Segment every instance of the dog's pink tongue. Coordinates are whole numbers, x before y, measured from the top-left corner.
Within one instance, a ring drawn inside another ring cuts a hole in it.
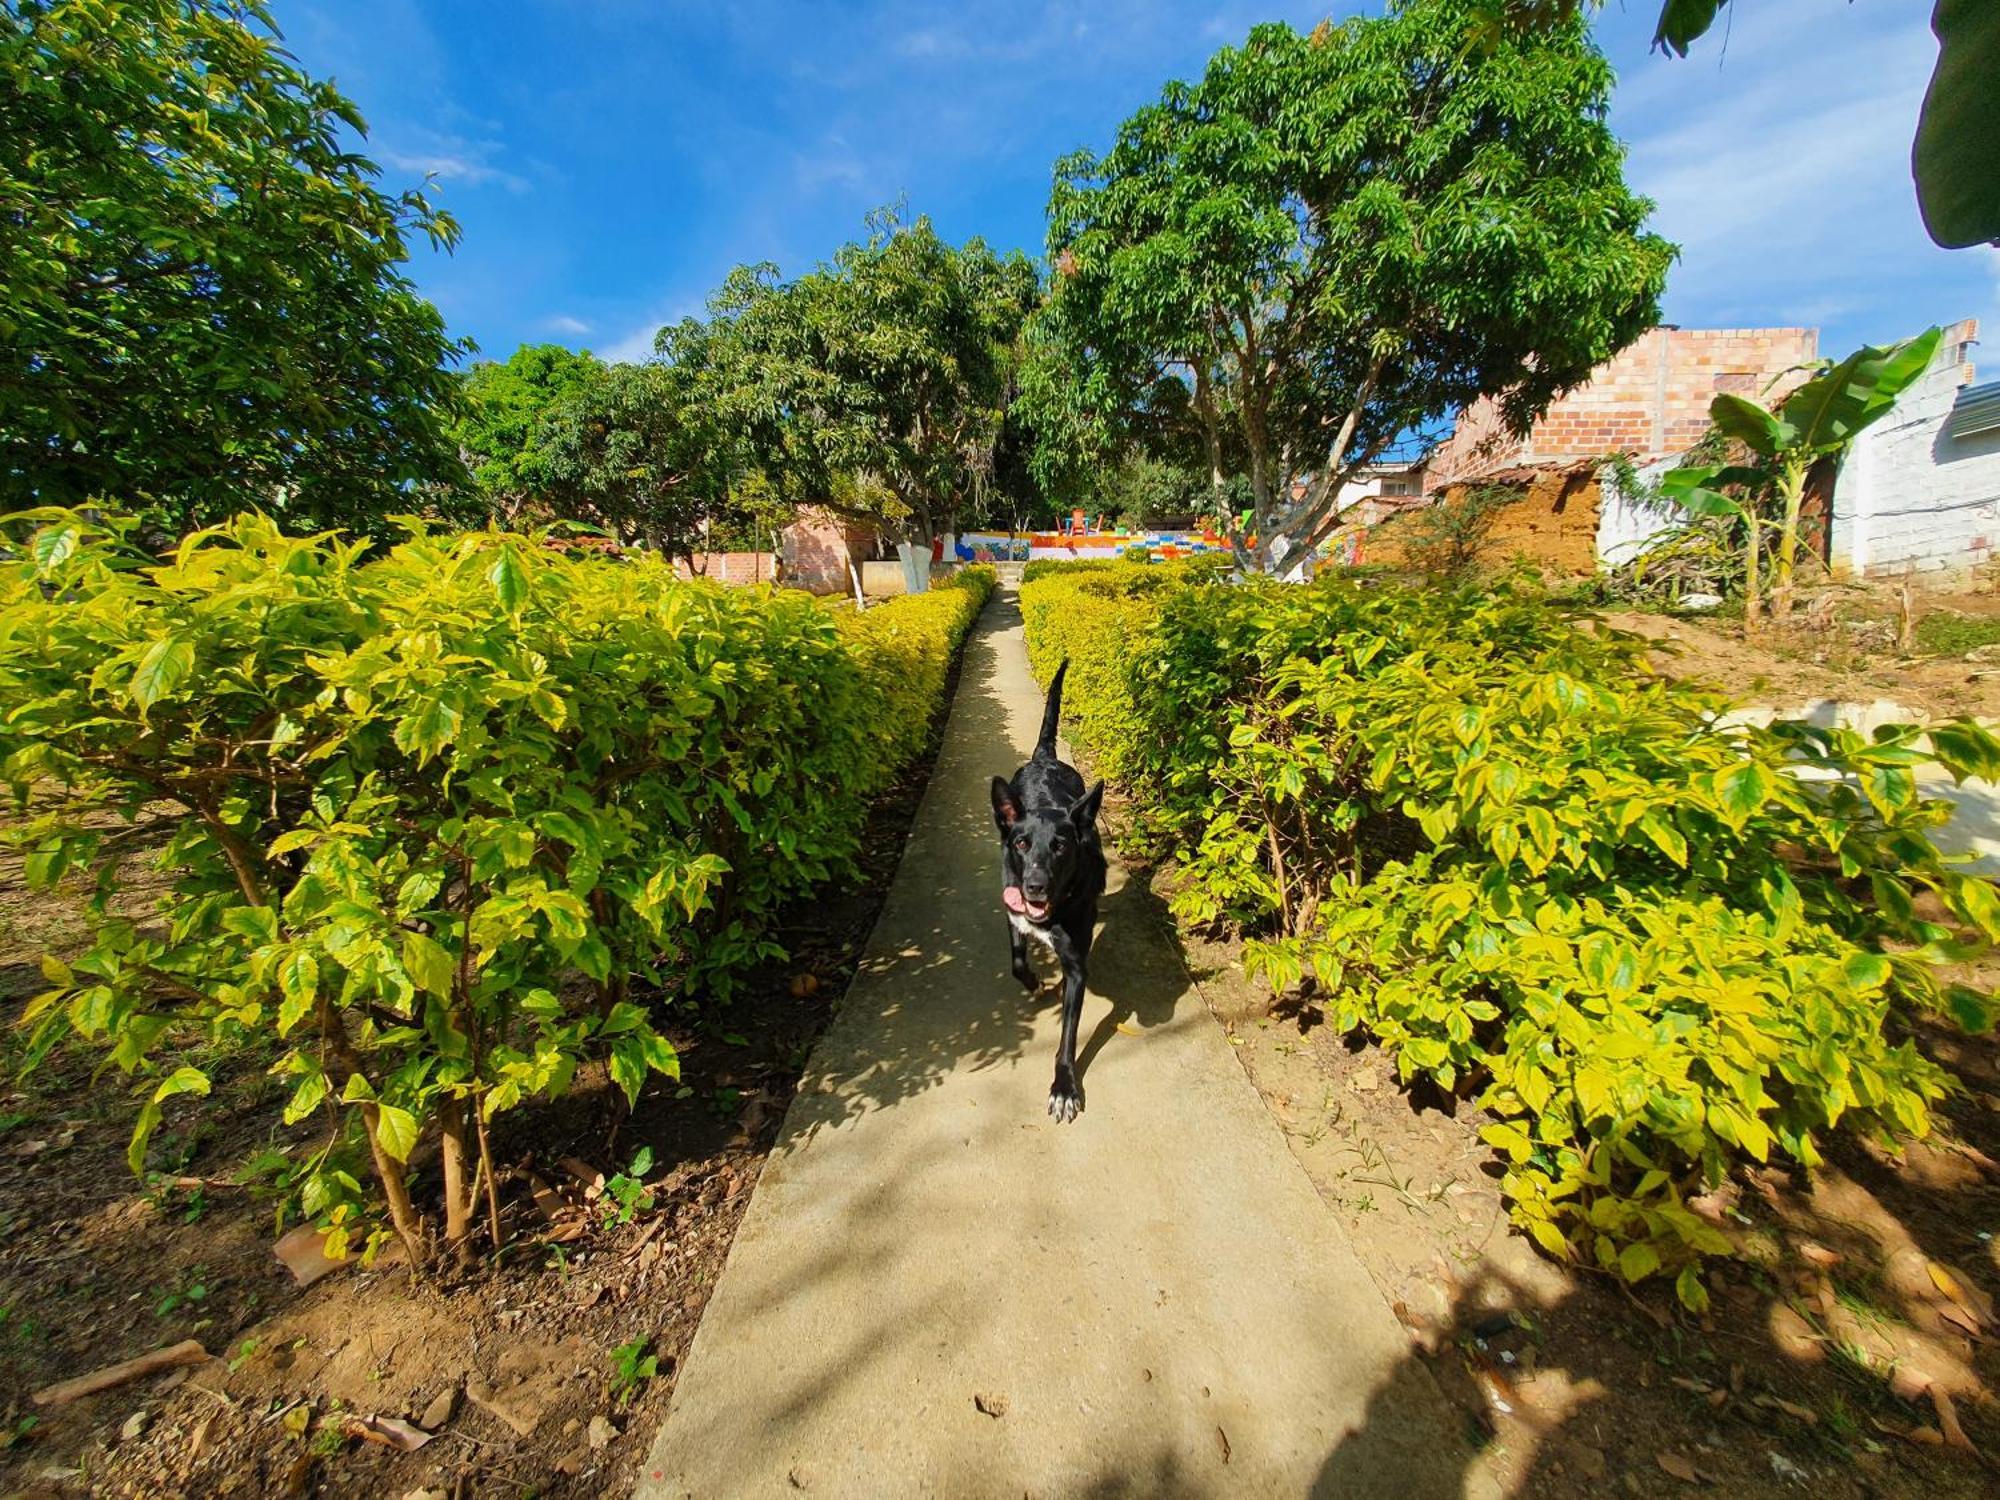
[[[1003,902],[1010,911],[1019,914],[1026,914],[1027,909],[1025,899],[1019,887],[1010,885],[1003,890]]]

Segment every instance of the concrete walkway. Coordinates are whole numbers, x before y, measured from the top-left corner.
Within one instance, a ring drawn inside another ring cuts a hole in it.
[[[1114,867],[1083,1023],[1084,1115],[1062,1127],[1044,1113],[1058,1026],[1053,991],[1026,998],[1009,973],[987,783],[1030,751],[1041,712],[1012,589],[997,595],[972,637],[940,760],[857,979],[807,1071],[709,1305],[637,1491],[642,1497],[889,1497],[1254,1496],[1458,1497],[1471,1454],[1464,1432],[1250,1086],[1185,971],[1149,894]]]

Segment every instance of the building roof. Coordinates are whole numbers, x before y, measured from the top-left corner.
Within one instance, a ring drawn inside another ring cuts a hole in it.
[[[1961,389],[1956,396],[1953,408],[1946,422],[1945,432],[1954,438],[2000,430],[2000,380]]]
[[[1452,477],[1441,488],[1475,484],[1526,485],[1542,478],[1553,476],[1568,478],[1595,472],[1605,461],[1605,454],[1586,458],[1557,459],[1537,462],[1511,463],[1489,470],[1466,473]],[[1632,462],[1642,466],[1651,460],[1642,456],[1632,456]]]

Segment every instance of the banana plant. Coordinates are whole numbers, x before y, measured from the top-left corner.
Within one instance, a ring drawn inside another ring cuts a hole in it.
[[[1859,433],[1889,412],[1899,395],[1926,371],[1942,339],[1942,330],[1934,326],[1915,337],[1887,347],[1867,346],[1826,367],[1772,409],[1734,393],[1718,393],[1709,408],[1712,426],[1750,451],[1750,463],[1679,467],[1662,477],[1662,493],[1694,515],[1739,517],[1745,526],[1746,622],[1754,629],[1763,617],[1762,560],[1767,533],[1777,533],[1770,585],[1771,615],[1782,622],[1791,614],[1800,517],[1807,474],[1818,459],[1842,454]]]

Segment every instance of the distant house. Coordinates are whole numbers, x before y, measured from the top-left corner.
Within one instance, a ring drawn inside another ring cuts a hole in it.
[[[1494,401],[1481,400],[1461,415],[1452,435],[1432,451],[1425,469],[1426,491],[1434,496],[1454,484],[1483,481],[1507,470],[1600,459],[1617,452],[1639,461],[1684,452],[1708,431],[1710,403],[1718,392],[1736,392],[1768,403],[1807,378],[1818,355],[1818,331],[1810,328],[1694,329],[1656,326],[1595,371],[1588,382],[1555,401],[1524,438],[1505,433]]]
[[[1424,489],[1432,500],[1483,485],[1518,490],[1521,500],[1499,512],[1491,535],[1496,549],[1566,573],[1585,572],[1632,554],[1674,518],[1630,501],[1598,473],[1605,459],[1620,454],[1644,474],[1665,469],[1709,431],[1709,406],[1718,392],[1736,392],[1764,402],[1775,401],[1808,377],[1818,354],[1818,330],[1807,328],[1691,329],[1663,326],[1651,330],[1595,371],[1589,381],[1557,400],[1525,437],[1506,432],[1495,403],[1485,399],[1462,413],[1451,436],[1434,448],[1424,468]]]

